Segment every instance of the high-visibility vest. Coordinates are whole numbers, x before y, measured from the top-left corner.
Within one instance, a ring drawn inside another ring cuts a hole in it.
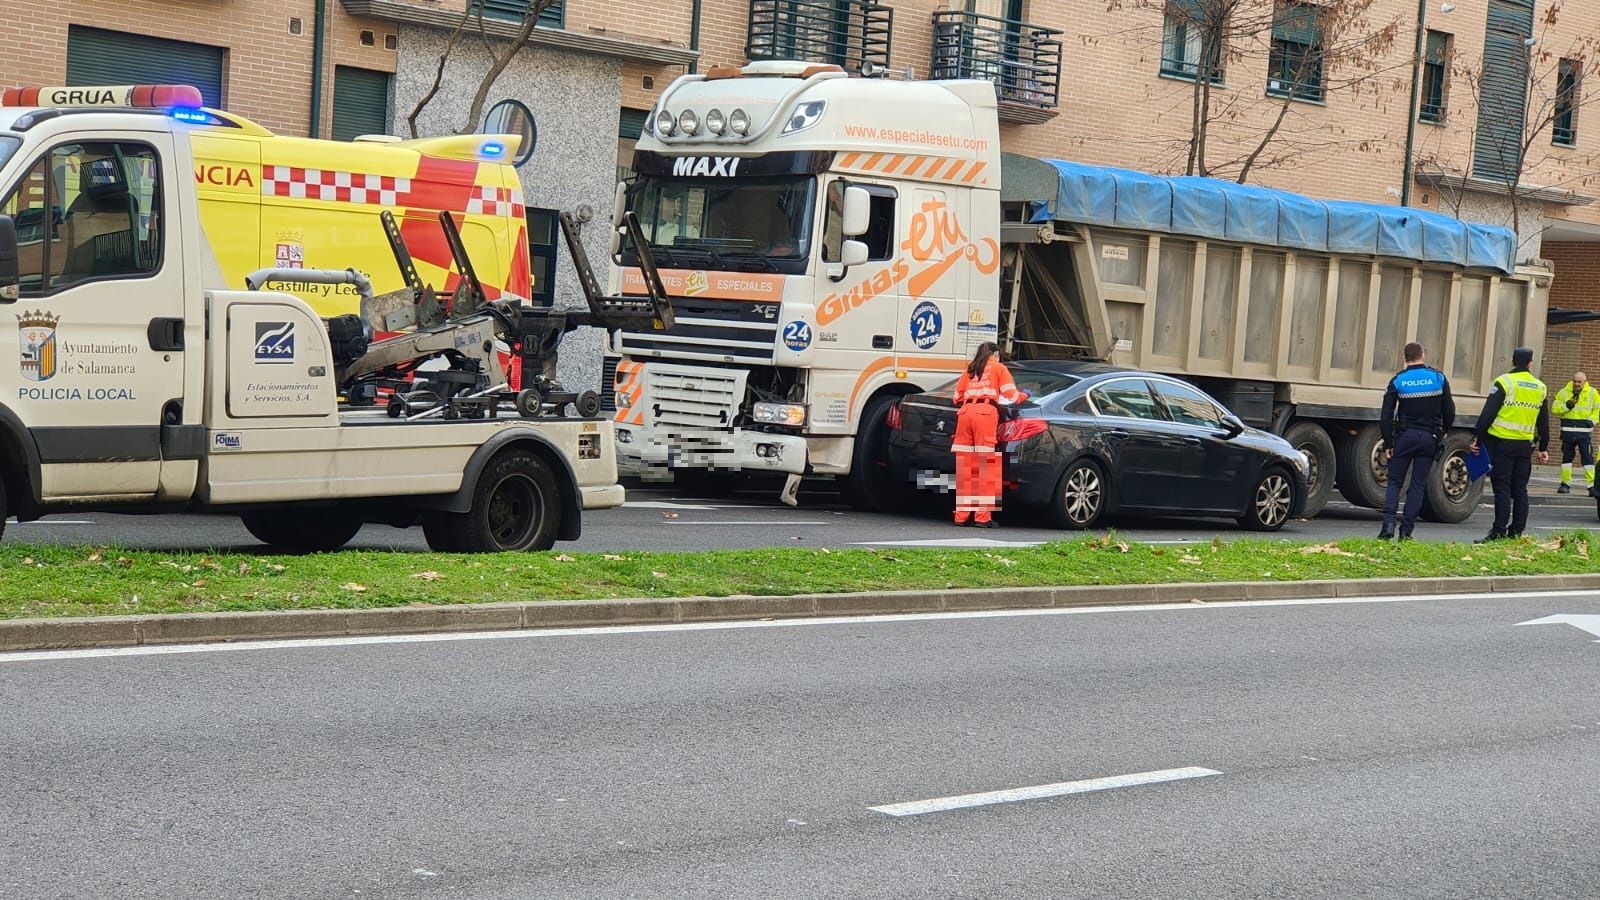
[[[1596,419],[1596,415],[1600,410],[1600,392],[1591,384],[1585,384],[1584,388],[1574,396],[1574,384],[1570,381],[1556,395],[1552,404],[1552,410],[1562,418],[1562,430],[1566,432],[1585,433],[1593,429]],[[1565,406],[1569,400],[1573,401],[1572,409],[1567,410]]]
[[[958,381],[955,393],[955,400],[958,404],[976,401],[1010,404],[1018,403],[1023,399],[1014,382],[1012,375],[1004,365],[991,358],[987,363],[981,376],[973,378],[968,371],[963,371]]]
[[[1494,381],[1504,394],[1504,400],[1496,418],[1487,431],[1491,437],[1508,440],[1523,440],[1531,442],[1537,440],[1537,424],[1539,412],[1547,395],[1547,389],[1544,383],[1530,373],[1523,371],[1503,374]]]

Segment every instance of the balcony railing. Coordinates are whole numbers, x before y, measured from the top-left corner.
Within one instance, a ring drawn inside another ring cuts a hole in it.
[[[1060,30],[966,11],[941,11],[933,14],[934,27],[932,79],[976,78],[992,81],[996,86],[1001,120],[1022,123],[1040,123],[1057,115],[1061,58]]]
[[[853,73],[859,73],[868,62],[886,68],[890,60],[893,10],[886,5],[862,0],[751,0],[746,55],[751,60],[774,59],[804,60],[838,65]]]

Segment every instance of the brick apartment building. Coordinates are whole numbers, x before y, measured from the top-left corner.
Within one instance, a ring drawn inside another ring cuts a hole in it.
[[[1194,20],[1204,0],[1008,0],[555,0],[495,86],[490,101],[514,96],[531,106],[539,126],[538,150],[522,174],[530,208],[589,208],[603,217],[643,120],[661,89],[685,71],[767,57],[800,58],[885,70],[888,78],[981,77],[996,81],[1001,98],[1003,149],[1162,172],[1183,172],[1202,40]],[[1280,137],[1251,169],[1248,181],[1323,197],[1398,203],[1403,187],[1414,58],[1420,57],[1410,203],[1469,219],[1511,226],[1504,145],[1519,146],[1522,255],[1555,263],[1552,306],[1600,312],[1600,102],[1589,106],[1581,42],[1600,36],[1600,0],[1566,0],[1552,24],[1547,18],[1552,0],[1428,0],[1422,54],[1414,54],[1419,12],[1413,0],[1373,0],[1360,22],[1328,35],[1300,0],[1246,0],[1240,8],[1263,23],[1253,34],[1232,34],[1211,79],[1220,119],[1209,132],[1217,175],[1232,177],[1249,149],[1282,113]],[[408,134],[407,116],[434,79],[439,57],[469,0],[12,0],[10,29],[0,35],[0,84],[180,81],[198,84],[207,97],[280,133],[341,138],[377,131]],[[438,97],[417,120],[423,134],[456,129],[496,42],[511,35],[529,0],[481,0],[485,35],[473,24],[453,50]],[[1579,364],[1600,373],[1600,323],[1551,325],[1541,370],[1558,385]],[[572,349],[574,380],[592,382],[598,341]],[[1544,125],[1520,153],[1516,106]],[[576,299],[571,272],[557,272],[562,299]],[[1357,42],[1364,50],[1341,58],[1336,47]],[[1327,61],[1307,62],[1326,43]],[[1532,77],[1516,73],[1524,59]]]

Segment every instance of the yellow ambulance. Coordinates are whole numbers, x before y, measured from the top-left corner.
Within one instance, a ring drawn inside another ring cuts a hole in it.
[[[38,107],[96,106],[159,109],[185,125],[193,154],[201,220],[229,288],[244,289],[246,274],[262,268],[357,268],[367,275],[378,295],[406,286],[378,217],[386,209],[396,217],[405,244],[423,281],[443,291],[453,290],[459,281],[439,218],[441,210],[452,213],[474,267],[491,301],[505,294],[528,298],[533,294],[522,189],[513,163],[521,140],[519,135],[457,135],[409,140],[374,135],[347,142],[279,136],[241,116],[202,107],[198,89],[181,85],[10,88],[0,94],[0,105]],[[276,281],[273,288],[301,296],[323,318],[359,311],[354,287]],[[55,171],[58,198],[74,199],[84,173]]]

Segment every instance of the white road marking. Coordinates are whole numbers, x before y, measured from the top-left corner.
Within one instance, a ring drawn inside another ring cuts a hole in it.
[[[20,527],[38,526],[45,525],[49,526],[60,525],[93,525],[98,523],[91,520],[74,520],[44,519],[21,523],[13,519],[7,521],[11,524]]]
[[[1515,624],[1524,625],[1569,624],[1600,638],[1600,615],[1561,614],[1557,614]]]
[[[1220,771],[1199,767],[1179,768],[1130,774],[947,797],[870,807],[871,811],[897,817],[917,815],[990,805],[1064,796],[1104,790],[1220,775]]]
[[[676,510],[690,510],[713,511],[720,508],[712,505],[702,505],[662,501],[625,501],[622,509],[653,509]]]
[[[504,640],[686,632],[977,619],[1019,618],[1092,614],[1118,614],[1264,607],[1394,603],[1426,601],[1462,601],[1519,599],[1556,600],[1566,598],[1596,599],[1600,592],[1570,591],[1343,597],[1253,601],[1187,602],[1141,605],[1088,606],[1053,609],[1000,610],[796,618],[617,626],[601,626],[471,632],[360,636],[78,649],[0,653],[0,663],[113,657],[310,648],[382,644],[432,643],[483,640]]]
[[[1042,545],[1046,541],[1009,541],[975,537],[969,538],[929,539],[923,540],[854,542],[853,546],[890,546],[982,549],[995,548],[1030,547]]]
[[[680,526],[779,526],[785,527],[794,526],[822,526],[830,523],[819,521],[791,521],[783,519],[769,519],[767,520],[740,520],[706,521],[669,520],[662,523],[667,525]]]

